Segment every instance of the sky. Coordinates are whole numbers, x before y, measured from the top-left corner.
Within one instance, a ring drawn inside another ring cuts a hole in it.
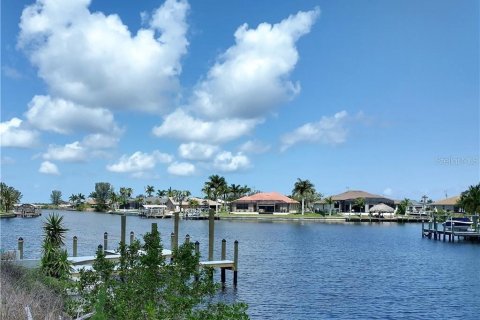
[[[456,195],[480,181],[479,2],[475,0],[372,0],[310,1],[236,0],[168,1],[60,0],[6,0],[1,2],[1,181],[22,191],[22,202],[49,202],[52,190],[61,190],[65,201],[72,194],[91,194],[96,182],[110,182],[118,192],[120,187],[131,187],[136,195],[144,193],[145,186],[152,185],[157,189],[189,190],[199,197],[204,183],[212,173],[224,176],[229,184],[247,185],[256,190],[290,194],[296,179],[309,179],[320,193],[327,196],[350,190],[362,190],[396,199],[418,199],[425,194],[434,200]]]

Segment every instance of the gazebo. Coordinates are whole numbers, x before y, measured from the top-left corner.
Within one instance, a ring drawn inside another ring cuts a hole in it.
[[[371,213],[377,213],[378,215],[382,215],[386,213],[387,213],[390,215],[394,214],[395,209],[383,203],[381,203],[371,207],[369,211]]]

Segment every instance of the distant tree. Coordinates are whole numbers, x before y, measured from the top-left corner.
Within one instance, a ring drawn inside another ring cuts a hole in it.
[[[118,203],[120,198],[118,194],[112,190],[112,192],[110,194],[110,205],[112,209],[112,210],[116,210],[118,207]]]
[[[152,194],[156,191],[155,190],[154,186],[148,185],[145,188],[145,192],[149,198],[150,196],[151,198]]]
[[[56,206],[57,206],[61,203],[62,199],[62,192],[58,190],[53,190],[50,195],[51,203]]]
[[[22,193],[13,187],[9,186],[2,182],[0,184],[0,207],[1,211],[3,211],[7,212],[13,209],[15,204],[19,203],[22,197]]]
[[[191,194],[191,192],[187,190],[182,191],[178,190],[175,190],[174,195],[174,200],[178,202],[179,204],[179,210],[181,211],[182,204],[185,200],[189,199],[188,198]]]
[[[107,204],[111,197],[111,193],[113,192],[113,188],[110,183],[106,182],[99,182],[95,184],[95,191],[90,194],[90,197],[95,199],[97,208],[97,210],[104,211],[108,208]]]
[[[400,203],[397,210],[397,214],[400,215],[406,215],[407,213],[408,208],[411,204],[411,203],[410,199],[406,198],[400,202]]]
[[[308,179],[306,180],[302,180],[299,178],[297,178],[297,182],[295,182],[294,187],[292,191],[292,194],[301,198],[302,208],[302,212],[301,210],[302,215],[304,215],[305,209],[305,197],[310,194],[314,194],[316,192],[315,189],[314,184],[309,181]]]
[[[189,199],[189,206],[192,208],[196,209],[198,208],[200,204],[198,200],[196,199]]]
[[[162,190],[158,189],[156,195],[157,193],[157,196],[161,198],[162,197],[168,196],[167,195],[167,190]]]
[[[121,187],[119,191],[120,197],[120,202],[123,206],[125,209],[126,205],[131,197],[134,189],[126,187]]]
[[[354,203],[354,207],[358,208],[360,216],[362,211],[362,210],[365,206],[365,198],[360,197],[360,198],[355,199]]]
[[[335,202],[331,196],[330,197],[324,198],[325,203],[329,206],[329,216],[331,216],[332,210],[332,208],[335,203]]]
[[[224,177],[217,175],[211,175],[208,181],[204,183],[204,188],[201,190],[205,190],[209,193],[207,195],[209,199],[213,200],[217,202],[216,207],[216,211],[218,214],[218,204],[217,200],[219,199],[219,196],[225,193],[225,191],[228,187],[227,183]]]
[[[479,184],[470,186],[469,189],[461,193],[460,200],[459,198],[458,205],[461,207],[468,213],[474,214],[474,215],[480,212],[480,182]]]

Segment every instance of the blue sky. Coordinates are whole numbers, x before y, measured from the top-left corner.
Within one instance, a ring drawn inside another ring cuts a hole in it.
[[[418,199],[425,193],[434,200],[455,195],[479,181],[479,1],[189,1],[115,1],[111,0],[33,1],[2,1],[1,96],[1,180],[21,191],[25,202],[48,202],[51,190],[61,190],[66,200],[72,193],[90,194],[96,182],[110,182],[117,190],[122,186],[134,188],[134,194],[142,194],[145,187],[187,189],[197,196],[209,175],[220,174],[230,183],[245,184],[260,191],[276,191],[289,194],[297,178],[310,179],[323,195],[337,194],[348,189],[359,189],[396,198]]]

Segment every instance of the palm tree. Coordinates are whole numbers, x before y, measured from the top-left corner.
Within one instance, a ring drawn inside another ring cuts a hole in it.
[[[400,210],[399,214],[407,215],[407,212],[408,208],[411,204],[411,203],[410,199],[406,198],[402,200],[399,205],[399,210]]]
[[[355,198],[354,205],[355,207],[359,208],[359,214],[361,217],[362,208],[366,207],[365,206],[365,198],[357,198],[356,200]]]
[[[7,212],[13,209],[14,205],[20,201],[22,197],[22,195],[19,191],[14,188],[10,186],[7,186],[4,182],[0,183],[0,209],[5,211],[6,212]]]
[[[145,188],[145,193],[149,196],[147,197],[151,197],[152,195],[155,191],[155,190],[154,186],[148,185]]]
[[[300,197],[301,197],[302,205],[302,215],[304,215],[305,207],[305,196],[310,193],[315,193],[315,191],[314,184],[309,181],[308,179],[306,180],[302,180],[299,178],[297,178],[297,182],[295,182],[294,187],[292,194],[296,195]]]
[[[475,215],[479,212],[480,212],[480,182],[479,184],[470,186],[469,189],[461,193],[460,200],[459,198],[458,204],[466,211],[464,212],[469,212]]]
[[[76,205],[78,200],[78,196],[76,194],[72,194],[69,198],[69,200],[72,205]]]
[[[332,211],[332,207],[335,203],[335,202],[331,196],[329,197],[328,197],[324,199],[325,203],[329,206],[329,216],[331,216]]]
[[[205,182],[204,189],[209,190],[210,190],[210,196],[214,197],[215,198],[211,200],[217,201],[219,196],[224,193],[228,186],[226,182],[225,178],[218,175],[212,175],[209,177],[209,181]],[[218,202],[216,205],[216,213],[218,213]]]
[[[241,189],[242,187],[240,185],[232,184],[229,186],[229,190],[231,197],[230,195],[230,200],[235,200],[239,198],[241,193]]]
[[[166,190],[162,190],[158,189],[156,195],[157,193],[157,196],[161,198],[161,197],[165,197],[167,195],[167,191]]]

